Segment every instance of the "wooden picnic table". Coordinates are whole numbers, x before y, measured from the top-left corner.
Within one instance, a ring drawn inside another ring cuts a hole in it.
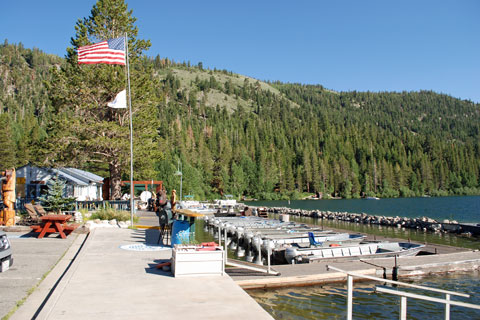
[[[39,232],[38,239],[40,239],[44,237],[46,233],[54,233],[58,232],[63,240],[65,239],[72,229],[67,227],[66,222],[73,217],[70,215],[62,215],[50,214],[39,217],[42,221],[42,225],[32,227],[35,232]],[[64,232],[67,231],[67,234]]]

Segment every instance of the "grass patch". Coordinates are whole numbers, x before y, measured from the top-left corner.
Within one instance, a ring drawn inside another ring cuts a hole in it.
[[[131,213],[128,211],[121,210],[117,210],[111,207],[107,206],[107,207],[100,209],[92,214],[89,218],[89,220],[93,220],[97,219],[102,220],[112,220],[114,219],[118,221],[130,221],[131,217]],[[138,216],[134,215],[133,217],[134,223],[138,222],[139,218]]]

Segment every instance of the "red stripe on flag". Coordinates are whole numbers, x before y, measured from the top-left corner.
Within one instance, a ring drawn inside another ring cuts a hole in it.
[[[125,51],[119,50],[110,49],[107,41],[106,41],[78,48],[78,64],[101,64],[99,63],[125,65]]]

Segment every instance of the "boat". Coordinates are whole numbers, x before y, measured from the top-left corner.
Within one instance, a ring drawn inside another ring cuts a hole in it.
[[[297,263],[303,263],[322,262],[336,260],[352,260],[378,258],[401,256],[416,256],[426,245],[400,242],[374,241],[372,242],[366,242],[358,244],[347,244],[339,245],[331,244],[327,246],[323,245],[309,248],[303,248],[293,245],[285,249],[285,257],[288,263],[292,264]]]
[[[213,215],[217,210],[211,206],[210,207],[207,203],[203,203],[199,201],[189,200],[185,200],[178,203],[177,204],[176,209],[186,209],[194,212],[203,214],[208,215]]]
[[[367,197],[364,199],[369,200],[380,200],[380,198],[378,197],[370,196],[372,197]]]
[[[317,231],[311,232],[286,232],[278,234],[271,233],[267,232],[262,232],[261,237],[266,245],[267,240],[272,248],[280,245],[291,244],[296,244],[300,247],[307,245],[312,245],[312,239],[310,234],[313,234],[317,241],[323,245],[331,244],[354,243],[359,243],[364,240],[366,236],[358,234],[340,233],[329,231]]]

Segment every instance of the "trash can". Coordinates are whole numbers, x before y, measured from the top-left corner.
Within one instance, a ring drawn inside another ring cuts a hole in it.
[[[179,220],[175,220],[173,224],[172,231],[171,241],[172,247],[176,244],[185,244],[189,242],[190,240],[190,223],[187,221]]]

